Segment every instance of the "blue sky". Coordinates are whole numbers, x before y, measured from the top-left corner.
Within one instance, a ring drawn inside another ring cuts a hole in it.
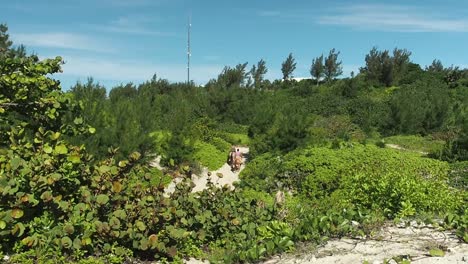
[[[261,59],[267,62],[269,79],[281,79],[281,63],[291,51],[298,62],[294,77],[308,77],[311,60],[335,47],[341,53],[339,58],[343,61],[344,76],[364,65],[364,57],[374,45],[381,49],[406,48],[412,52],[411,60],[424,67],[437,57],[446,66],[452,65],[467,66],[468,50],[468,2],[451,0],[441,1],[313,1],[239,0],[235,1],[213,0],[24,0],[11,1],[1,0],[0,23],[8,23],[11,38],[16,44],[24,43],[30,52],[36,52],[41,58],[61,55],[67,63],[63,66],[64,73],[54,76],[62,81],[63,88],[67,89],[78,80],[84,81],[90,76],[108,88],[118,84],[130,82],[139,83],[151,78],[153,74],[171,81],[186,81],[186,69],[187,21],[190,14],[192,18],[192,64],[191,77],[197,84],[203,84],[210,79],[216,77],[225,65],[232,66],[238,63],[249,62],[249,67]]]

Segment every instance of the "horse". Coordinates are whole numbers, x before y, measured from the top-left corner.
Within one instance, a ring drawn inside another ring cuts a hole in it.
[[[237,171],[241,169],[240,168],[242,164],[242,157],[240,156],[236,156],[233,163],[233,170]]]

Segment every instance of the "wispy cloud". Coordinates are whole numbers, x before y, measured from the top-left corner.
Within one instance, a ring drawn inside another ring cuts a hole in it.
[[[98,80],[111,80],[119,82],[142,82],[151,78],[153,74],[157,74],[158,78],[162,78],[177,82],[180,81],[185,81],[186,75],[186,64],[169,64],[165,65],[159,64],[153,64],[142,61],[133,61],[106,59],[80,57],[68,56],[63,56],[66,63],[63,67],[64,76],[79,78],[84,80],[90,76]],[[221,72],[223,66],[219,65],[205,65],[193,65],[191,68],[191,78],[197,83],[202,84],[215,77]]]
[[[137,16],[129,15],[127,16],[122,16],[105,24],[101,25],[87,25],[96,30],[107,32],[129,34],[141,35],[160,36],[177,36],[177,34],[173,32],[170,32],[155,30],[158,26],[156,26],[157,19],[151,17],[139,15]]]
[[[397,5],[355,5],[336,9],[333,14],[321,16],[318,21],[319,24],[334,25],[349,27],[361,30],[395,31],[402,32],[468,32],[468,19],[462,18],[454,18],[448,15],[443,16],[441,12],[435,13],[428,10],[411,6]]]
[[[48,33],[26,33],[10,34],[15,43],[22,44],[27,46],[38,47],[57,48],[89,51],[104,52],[110,52],[113,50],[101,43],[100,43],[94,38],[89,37],[89,36],[71,33],[57,32],[52,32]]]

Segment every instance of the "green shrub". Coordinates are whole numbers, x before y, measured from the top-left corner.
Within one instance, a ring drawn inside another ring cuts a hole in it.
[[[468,161],[462,161],[458,162],[450,163],[449,183],[453,186],[460,189],[467,190],[468,188]]]
[[[194,151],[193,158],[198,161],[204,166],[205,166],[210,170],[216,170],[223,166],[223,165],[227,160],[228,152],[223,152],[217,149],[215,146],[205,142],[197,141],[194,145]]]
[[[370,208],[379,208],[385,211],[388,215],[393,217],[399,214],[405,214],[404,209],[408,210],[409,215],[412,209],[416,212],[444,212],[453,210],[460,205],[460,198],[457,192],[450,190],[446,183],[448,168],[446,163],[430,159],[417,157],[418,155],[373,147],[354,146],[349,148],[332,151],[328,149],[310,149],[284,165],[287,172],[296,172],[296,178],[306,173],[304,181],[300,185],[303,192],[313,197],[318,198],[330,195],[335,192],[344,199],[351,203],[361,205]]]
[[[254,159],[249,161],[248,165],[239,175],[240,180],[239,186],[243,188],[252,189],[260,191],[269,192],[278,188],[277,184],[278,182],[275,177],[276,176],[281,164],[281,160],[277,157],[270,153],[268,153],[257,157]]]
[[[219,137],[214,137],[208,142],[213,145],[220,151],[224,153],[228,153],[231,147],[231,144],[227,142],[223,139]]]
[[[455,190],[451,190],[447,184],[448,167],[447,163],[427,158],[422,158],[417,154],[396,151],[391,149],[383,149],[370,145],[369,146],[346,144],[337,149],[323,148],[309,148],[296,150],[280,158],[269,155],[263,155],[251,161],[245,170],[241,173],[242,185],[255,189],[270,191],[277,190],[279,185],[283,189],[289,189],[311,199],[316,204],[324,208],[334,207],[340,209],[353,204],[372,209],[378,208],[384,212],[390,217],[408,215],[418,212],[444,212],[451,211],[459,207],[461,203],[461,195]]]
[[[161,131],[155,131],[149,134],[149,135],[153,140],[155,144],[155,152],[158,154],[164,154],[164,151],[169,148],[168,147],[169,141],[172,136],[172,133],[169,131],[163,131],[159,130]]]
[[[218,123],[216,127],[218,131],[221,131],[229,133],[240,134],[247,134],[248,127],[246,126],[234,123]]]
[[[225,133],[220,133],[220,135],[218,135],[226,141],[234,145],[249,145],[250,141],[250,139],[247,134],[242,134],[223,132]]]

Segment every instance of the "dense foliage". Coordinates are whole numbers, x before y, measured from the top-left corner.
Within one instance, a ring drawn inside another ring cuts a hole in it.
[[[408,51],[395,49],[392,56],[386,51],[371,50],[360,73],[350,78],[336,79],[342,72],[338,51],[332,49],[327,57],[320,56],[313,60],[311,73],[315,80],[294,81],[291,77],[297,64],[291,53],[282,65],[284,81],[265,81],[266,62],[262,60],[247,71],[247,63],[227,68],[202,88],[191,84],[174,84],[155,76],[145,83],[120,85],[109,90],[90,79],[85,83],[78,83],[66,93],[52,76],[61,71],[62,58],[40,60],[25,53],[24,47],[13,47],[2,24],[0,31],[0,254],[8,254],[12,263],[58,262],[119,263],[133,259],[179,261],[188,257],[206,258],[215,263],[253,262],[279,252],[293,250],[297,241],[321,243],[331,237],[350,236],[366,237],[386,219],[405,219],[429,214],[431,218],[444,216],[444,227],[454,229],[461,239],[468,241],[467,193],[468,127],[468,80],[466,71],[451,67],[445,69],[438,60],[425,70],[410,61]],[[215,188],[211,183],[202,192],[192,193],[191,173],[203,166],[213,171],[222,166],[232,145],[250,145],[250,159],[235,190]],[[149,167],[147,162],[156,155],[160,155],[165,171]],[[163,190],[177,175],[183,178],[171,195]],[[385,148],[387,142],[398,145],[403,151]],[[285,193],[285,200],[274,199],[277,193]]]

